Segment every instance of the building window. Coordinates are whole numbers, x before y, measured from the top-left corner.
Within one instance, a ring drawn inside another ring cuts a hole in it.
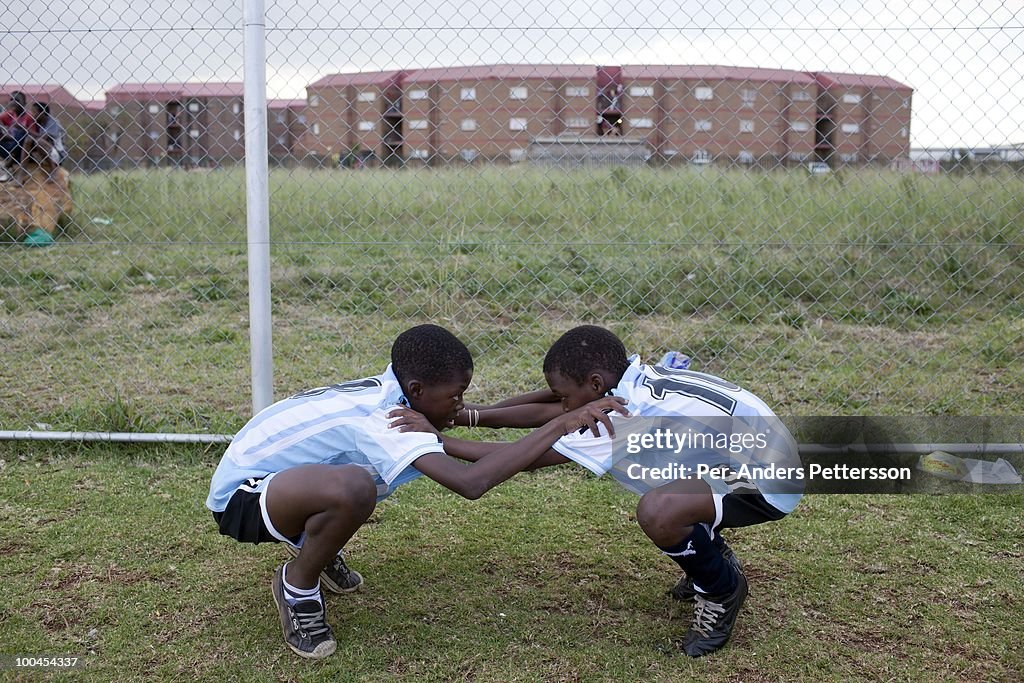
[[[695,120],[694,125],[694,130],[698,132],[705,131],[712,131],[712,121],[705,119],[701,119],[699,120]]]
[[[841,125],[841,129],[844,134],[852,134],[859,133],[860,129],[859,124],[855,123],[845,123]]]
[[[465,87],[461,88],[460,97],[462,101],[476,101],[476,87]]]
[[[409,120],[409,130],[426,130],[428,127],[428,121],[424,119]]]
[[[374,131],[375,126],[373,121],[362,120],[357,123],[357,129],[360,131]]]
[[[427,90],[423,89],[414,89],[409,92],[409,96],[410,100],[422,100],[427,99],[428,94]]]
[[[155,131],[150,131],[148,134],[151,140],[155,140],[154,141],[158,139],[159,135],[160,134]]]
[[[200,106],[198,102],[190,102],[188,105],[188,111],[192,113],[198,113],[200,109]]]
[[[740,120],[739,125],[739,133],[754,133],[754,120]]]
[[[149,105],[148,110],[150,114],[158,114],[160,110],[160,106],[159,105],[154,103]]]
[[[509,129],[513,131],[524,131],[528,130],[528,120],[525,118],[514,117],[509,119]]]
[[[648,117],[642,117],[629,120],[633,128],[653,128],[654,124],[653,119]]]
[[[241,139],[242,135],[241,130],[237,129],[234,129],[233,133],[233,137],[235,141],[239,141]]]
[[[654,86],[631,86],[629,90],[629,96],[634,98],[649,97],[654,97]]]
[[[590,91],[589,87],[583,86],[566,86],[565,96],[570,97],[590,97]]]
[[[314,136],[319,136],[320,134],[320,128],[319,123],[314,123],[312,127],[312,131]]]
[[[757,95],[757,90],[748,88],[740,90],[741,99],[744,107],[750,108],[754,106]]]
[[[705,86],[699,86],[694,89],[695,99],[705,101],[713,99],[713,88]]]
[[[201,132],[197,129],[191,129],[189,133],[192,138],[194,139],[198,139]]]
[[[466,131],[468,132],[477,130],[478,126],[476,120],[471,118],[461,120],[460,127],[462,131]]]
[[[509,93],[509,99],[514,100],[523,100],[527,99],[528,92],[525,86],[519,86],[510,88]]]
[[[311,94],[309,97],[309,107],[318,107],[320,104],[320,98],[318,94]]]
[[[697,150],[691,158],[691,162],[695,164],[702,165],[710,164],[712,161],[712,156],[707,150]]]
[[[908,128],[906,127],[902,127],[900,131],[900,136],[904,138],[908,137]]]
[[[363,91],[358,93],[357,97],[357,101],[362,102],[374,102],[376,98],[376,93],[372,91]]]
[[[859,94],[847,92],[843,95],[842,100],[844,103],[853,104],[859,104],[861,101],[861,97]]]
[[[811,101],[811,96],[809,92],[805,90],[798,90],[793,92],[792,97],[792,101]]]
[[[569,128],[581,129],[588,128],[590,124],[590,120],[585,117],[570,117],[566,119],[566,126]]]
[[[793,121],[790,125],[791,130],[798,132],[806,132],[810,130],[810,124],[806,121]]]
[[[237,115],[241,113],[241,104],[237,102],[235,102],[232,106],[232,110],[233,114]],[[190,105],[190,109],[191,107],[193,105]]]

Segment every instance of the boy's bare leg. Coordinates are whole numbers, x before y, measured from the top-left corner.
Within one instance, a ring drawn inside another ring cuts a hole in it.
[[[714,532],[707,525],[714,524],[716,513],[711,486],[698,479],[682,479],[645,493],[637,507],[637,520],[643,530],[660,549],[681,567],[693,581],[695,605],[693,622],[684,637],[682,648],[690,657],[699,657],[716,651],[725,645],[730,638],[739,610],[747,596],[747,581],[737,563],[727,561],[713,538]]]
[[[311,588],[317,585],[320,573],[374,511],[376,499],[376,486],[372,477],[363,469],[355,465],[304,465],[278,473],[270,483],[266,493],[267,512],[275,528],[284,536],[293,537],[305,532],[306,537],[298,557],[288,564],[286,582],[298,588]]]

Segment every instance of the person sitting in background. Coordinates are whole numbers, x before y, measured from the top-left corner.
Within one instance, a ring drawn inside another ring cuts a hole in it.
[[[0,113],[0,160],[3,164],[3,168],[0,172],[0,180],[5,181],[12,179],[11,172],[21,164],[25,141],[30,133],[34,133],[36,129],[34,119],[26,109],[26,101],[24,93],[17,91],[11,93],[9,107]]]
[[[34,118],[37,130],[36,139],[47,142],[47,149],[48,159],[53,163],[54,167],[60,166],[67,157],[67,152],[64,141],[65,131],[57,119],[51,115],[48,103],[36,102],[33,105]]]

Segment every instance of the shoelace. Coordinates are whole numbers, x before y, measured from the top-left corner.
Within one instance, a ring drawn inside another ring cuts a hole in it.
[[[325,612],[322,607],[315,612],[298,612],[293,609],[293,614],[299,625],[299,629],[304,635],[315,636],[328,632],[329,628],[326,623],[325,618]]]
[[[347,580],[350,575],[350,571],[341,555],[337,555],[333,561],[332,566],[332,570],[342,575]]]
[[[718,619],[725,611],[725,606],[720,603],[712,602],[703,597],[700,593],[696,593],[695,598],[697,603],[692,628],[707,637],[714,628],[715,624]]]

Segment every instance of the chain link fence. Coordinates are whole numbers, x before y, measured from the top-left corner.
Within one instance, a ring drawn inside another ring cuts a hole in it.
[[[266,6],[267,102],[274,392],[279,397],[310,386],[382,372],[392,337],[409,325],[430,321],[449,327],[470,344],[479,365],[469,399],[484,402],[543,384],[540,362],[548,345],[567,328],[584,322],[608,325],[647,360],[673,349],[693,357],[693,367],[734,380],[761,395],[782,415],[1019,415],[1023,407],[1024,143],[1022,95],[1024,10],[1011,4],[912,2],[899,7],[812,2],[725,4],[468,2],[347,4],[292,0]],[[62,125],[67,159],[50,162],[56,135],[36,123],[25,138],[6,120],[5,180],[0,187],[0,430],[233,433],[250,414],[242,7],[221,2],[145,6],[58,0],[39,10],[17,0],[0,10],[0,85],[5,105],[16,90]]]

